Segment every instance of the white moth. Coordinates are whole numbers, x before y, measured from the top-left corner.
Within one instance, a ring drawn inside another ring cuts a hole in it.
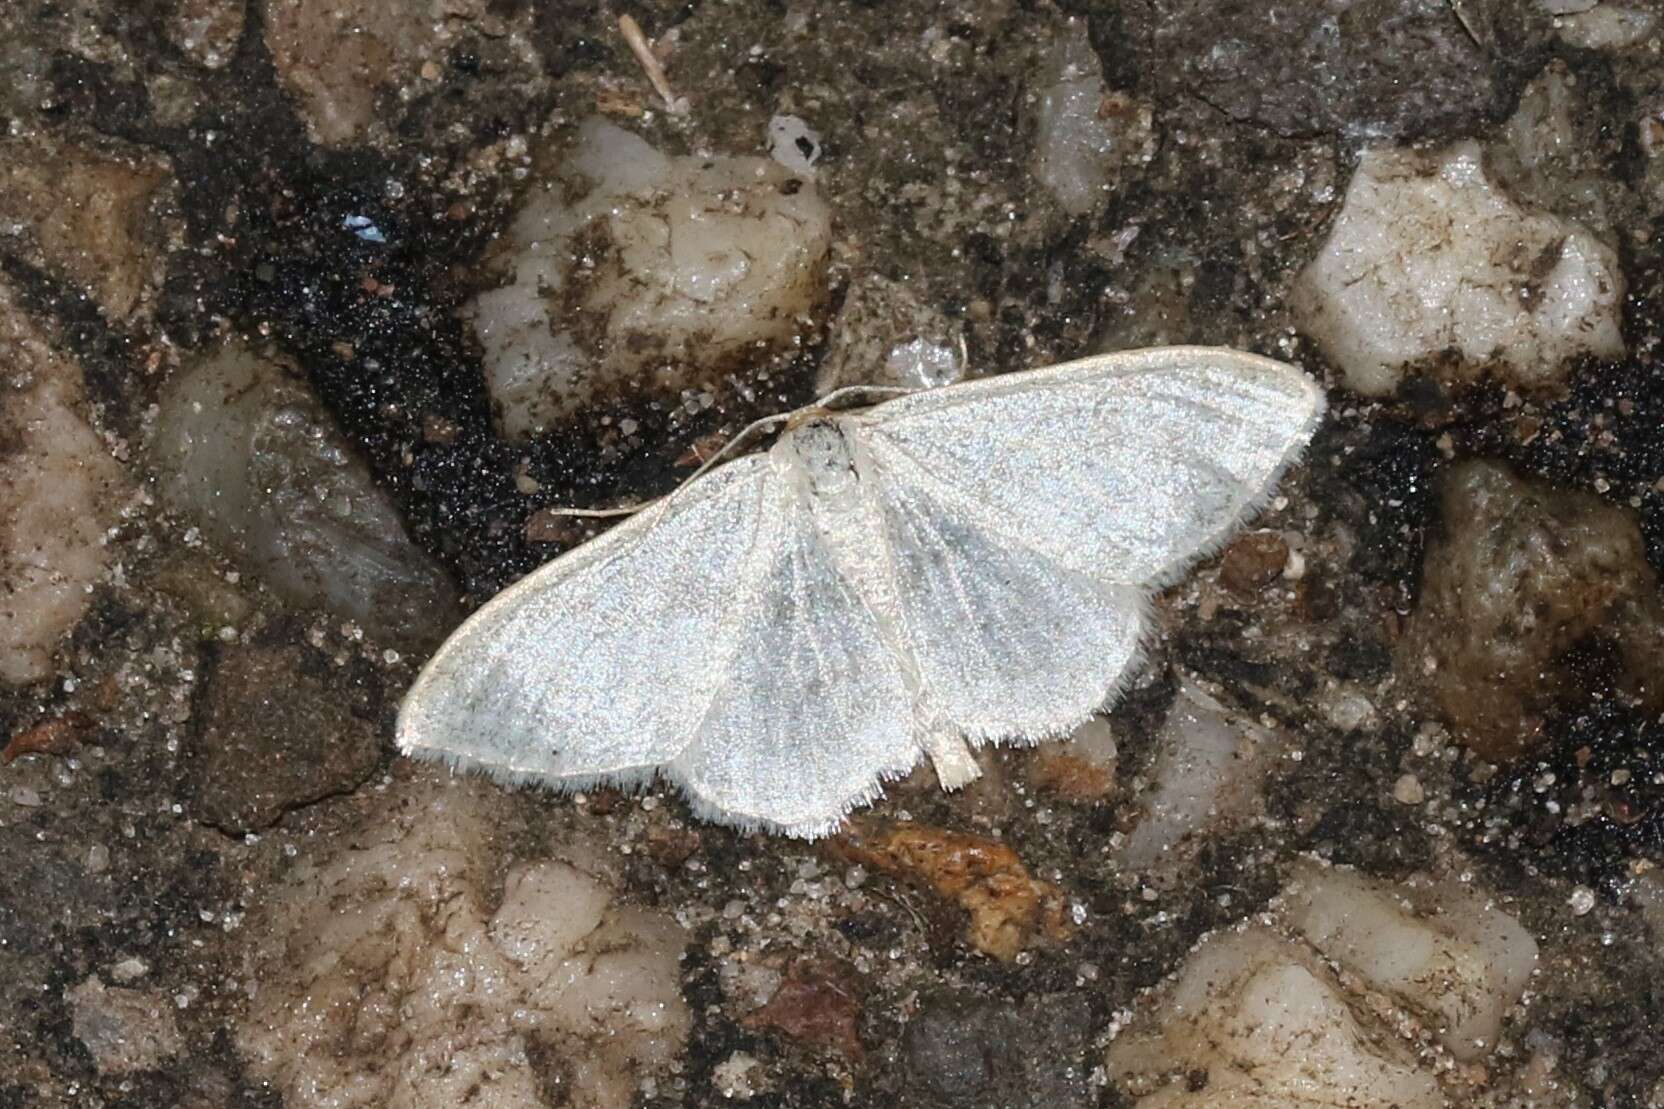
[[[1148,597],[1222,542],[1258,506],[1311,436],[1324,406],[1320,389],[1296,368],[1235,351],[1178,347],[1119,353],[907,395],[863,410],[837,412],[814,406],[794,414],[770,451],[730,461],[504,590],[467,620],[428,663],[402,705],[396,739],[403,752],[565,789],[642,784],[658,773],[679,785],[702,818],[805,837],[821,835],[928,754],[945,789],[977,776],[971,745],[1061,737],[1113,698],[1138,659]]]

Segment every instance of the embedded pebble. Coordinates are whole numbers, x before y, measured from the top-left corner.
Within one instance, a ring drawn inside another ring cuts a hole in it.
[[[84,714],[73,710],[36,723],[15,733],[0,752],[0,764],[10,764],[14,759],[31,754],[70,755],[94,726],[93,721]]]
[[[1182,681],[1159,734],[1152,787],[1141,800],[1143,813],[1117,854],[1123,866],[1135,869],[1155,868],[1180,861],[1185,846],[1244,817],[1254,804],[1273,744],[1271,735],[1263,728],[1232,713],[1188,677]]]
[[[1087,1109],[1097,1101],[1085,1078],[1089,1068],[1077,1063],[1094,1029],[1090,1009],[1079,992],[1034,995],[1019,1004],[957,991],[941,991],[920,998],[918,1011],[907,1024],[901,1043],[902,1063],[912,1083],[925,1097],[965,1109]]]
[[[1426,794],[1423,786],[1419,779],[1413,774],[1403,774],[1395,781],[1392,792],[1395,800],[1402,804],[1412,806],[1422,804],[1425,800]]]
[[[0,226],[5,227],[8,250],[21,250],[32,261],[85,290],[111,319],[123,320],[151,302],[160,288],[173,202],[172,166],[157,153],[107,141],[95,147],[42,133],[18,135],[0,135]]]
[[[264,0],[261,21],[273,68],[287,91],[296,101],[310,137],[319,144],[334,146],[363,142],[389,126],[386,104],[399,102],[398,92],[416,82],[426,66],[441,74],[439,66],[461,44],[465,30],[483,24],[501,35],[508,29],[488,22],[491,5],[484,0],[448,0],[442,5],[412,6],[392,0]]]
[[[1394,885],[1304,859],[1273,906],[1276,916],[1205,936],[1170,980],[1144,999],[1133,1025],[1110,1044],[1107,1067],[1140,1106],[1187,1109],[1215,1106],[1347,1105],[1363,1109],[1433,1109],[1452,1104],[1420,1038],[1426,1032],[1457,1060],[1477,1063],[1495,1050],[1504,1015],[1519,1001],[1537,960],[1537,943],[1513,918],[1494,906],[1487,895],[1460,882],[1419,877]]]
[[[111,979],[118,984],[124,985],[133,982],[149,973],[151,967],[144,959],[137,957],[129,957],[114,964],[110,967],[109,972]]]
[[[1539,958],[1536,940],[1483,891],[1456,880],[1435,881],[1418,876],[1393,884],[1376,881],[1353,870],[1302,860],[1281,895],[1279,911],[1290,927],[1322,954],[1411,1009],[1433,1016],[1428,1026],[1446,1050],[1461,1061],[1479,1060],[1495,1048],[1505,1014],[1520,998]]]
[[[1399,671],[1423,685],[1460,740],[1491,761],[1514,758],[1540,745],[1547,714],[1565,698],[1582,699],[1590,690],[1591,674],[1563,658],[1569,649],[1595,635],[1616,647],[1616,684],[1652,705],[1664,705],[1664,605],[1634,517],[1591,494],[1558,489],[1519,478],[1498,463],[1471,460],[1451,468],[1441,479],[1438,500],[1442,529],[1426,551],[1420,600],[1397,650]]]
[[[1499,137],[1486,148],[1487,167],[1520,205],[1538,207],[1577,221],[1605,240],[1612,240],[1612,224],[1628,215],[1633,202],[1626,188],[1607,173],[1612,138],[1598,123],[1589,82],[1578,80],[1564,62],[1556,59],[1546,66],[1522,92],[1516,109],[1505,124]]]
[[[822,397],[841,387],[864,385],[910,389],[932,388],[957,382],[967,376],[963,329],[926,300],[913,285],[871,273],[852,278],[839,311],[829,326],[826,348],[817,372],[815,392]]]
[[[1047,82],[1039,94],[1038,121],[1033,172],[1069,216],[1082,216],[1106,205],[1124,173],[1152,159],[1155,150],[1151,107],[1107,88],[1097,54],[1089,43],[1084,20],[1071,20],[1065,24],[1042,70]]]
[[[964,936],[970,948],[1007,963],[1037,940],[1059,941],[1068,935],[1061,892],[1049,883],[1035,880],[1012,847],[986,837],[908,822],[872,820],[850,821],[844,832],[829,842],[829,849],[845,861],[858,863],[927,886],[940,896],[954,901],[970,915]]]
[[[712,1069],[712,1081],[718,1092],[725,1098],[740,1101],[748,1101],[760,1091],[755,1084],[760,1068],[759,1059],[748,1053],[737,1050]]]
[[[0,280],[0,403],[0,582],[0,682],[25,685],[52,673],[52,656],[62,637],[82,618],[112,558],[106,535],[129,492],[121,469],[85,416],[81,367],[55,351],[49,337],[35,327],[15,301],[10,287]]]
[[[107,987],[95,976],[64,992],[70,1006],[73,1033],[91,1055],[99,1073],[120,1075],[153,1069],[182,1050],[185,1043],[178,1029],[174,1005],[160,993]]]
[[[449,629],[459,612],[453,586],[433,562],[409,540],[398,511],[307,386],[275,360],[239,346],[229,346],[182,370],[163,391],[150,453],[165,505],[184,516],[291,605],[330,610],[378,635],[402,641],[424,642]]]
[[[1259,1106],[1329,1105],[1365,1109],[1441,1109],[1448,1104],[1434,1075],[1422,1070],[1409,1046],[1396,1041],[1365,1008],[1351,1005],[1337,976],[1312,950],[1260,924],[1236,931],[1211,933],[1191,952],[1173,980],[1146,1001],[1139,1021],[1110,1045],[1106,1061],[1111,1075],[1146,1109],[1202,1109],[1224,1105]]]
[[[1625,50],[1644,45],[1658,28],[1660,16],[1658,11],[1639,4],[1600,3],[1589,8],[1565,15],[1555,21],[1556,32],[1567,44],[1586,50]]]
[[[1344,732],[1354,732],[1374,719],[1377,715],[1375,707],[1368,697],[1358,690],[1344,687],[1326,689],[1320,697],[1318,707],[1327,722]]]
[[[583,123],[558,175],[539,182],[522,205],[491,264],[509,280],[478,295],[464,309],[485,351],[486,378],[500,432],[510,439],[528,438],[595,401],[631,386],[669,395],[754,364],[791,346],[804,335],[826,301],[831,215],[812,182],[771,159],[672,157],[656,150],[639,136],[598,118]]]
[[[1560,381],[1573,355],[1619,358],[1625,350],[1620,326],[1625,283],[1616,251],[1582,225],[1547,212],[1523,208],[1496,186],[1477,143],[1461,142],[1435,152],[1379,147],[1364,152],[1324,247],[1299,276],[1290,301],[1300,325],[1344,372],[1348,388],[1370,396],[1390,394],[1412,368],[1462,382],[1488,371],[1519,387],[1541,387]]]
[[[821,137],[802,119],[794,115],[780,114],[771,119],[768,128],[770,156],[791,172],[813,179],[815,164],[824,152]]]
[[[1106,718],[1094,716],[1082,724],[1065,740],[1038,744],[1026,761],[1027,778],[1037,787],[1070,802],[1096,802],[1115,793],[1119,751],[1114,727]]]
[[[1282,573],[1289,560],[1289,548],[1287,542],[1275,532],[1257,531],[1238,536],[1226,549],[1221,559],[1219,577],[1222,584],[1240,595],[1251,596],[1276,580]]]
[[[745,1017],[744,1024],[751,1028],[776,1031],[813,1049],[836,1051],[853,1062],[859,1062],[865,1055],[858,1033],[861,1008],[852,968],[834,959],[797,959],[767,1001]]]
[[[467,1103],[529,1109],[542,1105],[540,1046],[564,1075],[566,1098],[589,1109],[629,1109],[644,1081],[663,1075],[682,1047],[690,1023],[677,966],[686,935],[668,916],[620,902],[609,878],[554,857],[504,861],[493,847],[492,820],[482,788],[417,782],[393,793],[358,833],[324,857],[297,865],[287,882],[268,891],[255,930],[257,990],[235,1036],[254,1073],[275,1085],[293,1109],[418,1109]],[[587,848],[568,841],[562,848],[579,853]],[[603,870],[606,851],[592,852]]]
[[[245,5],[237,0],[178,0],[166,25],[168,39],[194,61],[208,69],[221,69],[232,60],[245,23]]]

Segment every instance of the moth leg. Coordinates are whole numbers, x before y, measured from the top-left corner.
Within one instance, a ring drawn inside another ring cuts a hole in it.
[[[930,758],[942,789],[951,791],[959,789],[980,777],[982,772],[965,738],[957,727],[946,723],[940,723],[920,731],[919,743]]]

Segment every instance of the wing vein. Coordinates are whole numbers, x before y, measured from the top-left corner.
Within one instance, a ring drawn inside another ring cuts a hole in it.
[[[729,625],[741,628],[741,634],[728,637],[730,647],[725,658],[709,669],[708,693],[693,725],[688,731],[686,740],[675,754],[661,762],[660,771],[682,753],[703,734],[712,712],[733,677],[731,671],[743,645],[743,629],[755,624],[755,617],[766,596],[766,591],[760,587],[768,572],[769,550],[757,542],[765,530],[778,533],[783,513],[769,511],[769,504],[762,503],[753,526],[751,543],[743,559],[742,585],[735,593],[750,602],[739,606],[738,618]],[[764,481],[756,493],[761,502],[767,491],[774,488],[776,501],[780,500],[778,483]]]
[[[999,539],[1021,548],[1059,572],[1073,574],[1077,572],[1030,540],[1004,524],[1001,519],[1003,512],[997,506],[945,479],[908,447],[890,438],[887,445],[906,459],[928,483],[931,491],[943,501],[957,508],[967,510],[967,517]],[[1093,578],[1105,585],[1129,585],[1138,583]]]

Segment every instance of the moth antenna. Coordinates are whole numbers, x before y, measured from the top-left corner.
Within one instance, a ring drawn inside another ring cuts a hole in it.
[[[732,437],[708,459],[703,462],[671,495],[672,496],[725,459],[743,442],[756,433],[767,430],[780,423],[787,422],[802,409],[791,412],[771,414],[755,420]]]
[[[619,506],[604,508],[547,507],[541,510],[553,516],[573,518],[608,518],[632,515],[647,506],[646,505]]]
[[[549,507],[542,510],[553,516],[569,518],[609,518],[633,515],[645,509],[666,504],[689,485],[728,457],[743,442],[755,433],[791,419],[805,409],[799,409],[792,412],[774,414],[757,419],[730,438],[727,442],[668,494],[656,500],[637,504],[604,508]]]
[[[923,390],[907,386],[891,386],[872,384],[854,384],[841,387],[819,399],[811,408],[825,408],[840,399],[850,396],[866,396],[878,399],[884,399],[907,395]]]

